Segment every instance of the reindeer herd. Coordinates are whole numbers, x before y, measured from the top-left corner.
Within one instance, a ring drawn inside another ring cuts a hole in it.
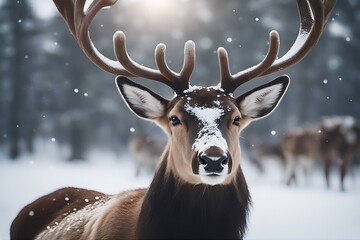
[[[321,165],[323,169],[327,187],[330,187],[330,179],[329,177],[332,164],[338,166],[340,177],[340,186],[341,190],[345,190],[344,183],[344,179],[351,167],[356,154],[360,152],[360,122],[350,116],[334,116],[325,118],[317,124],[291,130],[286,133],[281,142],[281,147],[286,164],[285,183],[289,185],[296,177],[296,167],[303,166],[307,181],[310,181],[311,173],[316,161],[321,161]]]
[[[333,116],[329,117],[325,117],[315,124],[300,126],[286,130],[284,134],[281,136],[280,141],[270,144],[262,141],[257,137],[249,137],[248,151],[251,162],[255,164],[261,172],[265,171],[265,160],[272,158],[279,160],[284,169],[283,179],[285,184],[290,185],[293,183],[298,183],[299,173],[303,172],[306,186],[311,184],[311,177],[314,170],[315,166],[319,166],[323,170],[324,178],[327,187],[330,188],[330,175],[332,166],[338,168],[340,179],[339,181],[341,190],[345,190],[344,183],[345,176],[351,172],[355,160],[360,151],[360,121],[351,116]]]
[[[347,174],[352,172],[353,163],[360,152],[360,121],[351,116],[333,116],[329,117],[325,117],[317,123],[309,125],[300,126],[286,130],[284,134],[280,137],[280,141],[270,143],[260,139],[260,137],[250,136],[244,139],[248,156],[252,164],[263,174],[266,170],[266,164],[263,162],[275,158],[284,169],[283,180],[286,185],[299,184],[297,174],[303,172],[306,186],[311,184],[311,177],[315,167],[320,166],[323,170],[326,186],[330,189],[330,174],[332,166],[338,168],[340,179],[340,188],[344,191],[344,180]],[[153,173],[163,150],[165,146],[164,142],[150,136],[136,136],[130,141],[129,148],[134,163],[136,167],[136,176],[139,176],[141,171]]]
[[[161,156],[152,181],[149,188],[130,190],[114,195],[108,195],[95,191],[73,187],[62,188],[39,198],[22,209],[11,224],[11,239],[204,239],[243,239],[246,229],[251,198],[241,166],[240,133],[251,122],[268,116],[279,104],[289,86],[290,78],[284,74],[237,97],[232,94],[241,85],[253,79],[287,69],[304,58],[319,40],[336,0],[297,0],[300,19],[300,29],[293,45],[283,56],[278,57],[280,45],[279,36],[276,31],[271,31],[268,52],[259,64],[232,75],[227,51],[223,47],[218,48],[219,74],[219,85],[206,87],[190,86],[190,78],[195,66],[195,42],[187,41],[184,48],[184,61],[180,72],[175,72],[169,68],[166,61],[164,44],[159,44],[155,50],[155,60],[157,69],[148,68],[132,60],[127,52],[125,34],[119,31],[114,34],[113,43],[117,61],[111,60],[99,52],[91,41],[89,30],[91,23],[98,11],[114,4],[117,0],[95,0],[85,9],[85,0],[53,0],[62,15],[79,46],[90,60],[106,72],[116,75],[116,84],[120,94],[130,109],[139,117],[156,123],[168,135],[168,141]],[[166,99],[147,88],[127,78],[140,77],[167,85],[177,94],[171,99]]]

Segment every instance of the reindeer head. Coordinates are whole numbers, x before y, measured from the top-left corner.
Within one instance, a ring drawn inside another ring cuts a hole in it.
[[[120,92],[130,108],[140,117],[154,121],[167,133],[170,139],[169,144],[169,169],[182,179],[193,184],[204,183],[212,185],[229,182],[236,171],[240,158],[239,135],[242,129],[252,121],[266,116],[271,113],[277,105],[287,89],[289,81],[288,76],[282,76],[271,82],[256,88],[236,98],[219,87],[192,87],[170,100],[165,99],[146,88],[131,81],[124,77],[117,77],[117,82]]]
[[[242,129],[252,121],[262,118],[270,114],[278,104],[286,91],[290,80],[288,76],[281,76],[238,97],[233,97],[233,92],[242,84],[257,77],[267,75],[288,68],[302,59],[317,42],[323,30],[335,2],[334,0],[297,0],[301,21],[299,34],[291,49],[282,57],[278,59],[279,44],[279,34],[275,31],[270,32],[269,50],[263,61],[257,65],[234,74],[230,72],[227,51],[223,48],[219,48],[218,53],[220,72],[220,82],[218,86],[210,87],[190,87],[190,77],[195,66],[195,45],[191,40],[186,43],[184,49],[184,62],[181,71],[177,73],[171,70],[166,63],[164,44],[159,44],[155,51],[155,58],[158,69],[151,69],[134,62],[127,53],[125,34],[121,31],[114,33],[114,49],[118,61],[112,61],[96,50],[89,37],[89,26],[95,15],[101,8],[114,4],[117,0],[95,0],[84,14],[84,8],[85,0],[53,0],[65,19],[72,33],[85,54],[98,66],[108,72],[118,75],[116,82],[120,92],[125,101],[135,114],[142,118],[156,122],[169,135],[169,141],[166,152],[168,164],[166,169],[185,182],[195,184],[203,183],[211,185],[231,183],[239,166],[240,156],[239,135]],[[176,92],[175,98],[167,100],[145,87],[133,82],[125,77],[141,77],[160,82],[166,84]]]

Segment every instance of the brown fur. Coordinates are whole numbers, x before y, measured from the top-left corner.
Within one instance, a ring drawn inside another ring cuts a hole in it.
[[[102,193],[76,188],[63,188],[40,198],[22,209],[14,221],[11,227],[11,239],[35,239],[42,232],[39,238],[46,239],[115,239],[120,236],[124,239],[134,239],[137,220],[143,198],[147,189],[141,189],[124,192],[115,196],[109,196]],[[85,218],[77,224],[69,225],[64,233],[57,230],[62,227],[60,222],[69,217],[73,216],[78,212],[88,207],[93,206],[99,208],[108,202],[109,207],[103,209],[100,215],[91,222]],[[34,212],[33,216],[28,215],[30,211]],[[68,202],[64,198],[69,198]]]
[[[68,215],[75,211],[74,209],[80,210],[87,205],[90,204],[107,199],[108,197],[101,193],[93,191],[76,188],[63,188],[44,196],[38,199],[32,203],[24,207],[14,220],[11,226],[11,239],[33,239],[42,231],[46,230],[48,226],[52,226],[59,222]],[[86,199],[90,200],[87,202],[84,200]],[[68,198],[68,201],[64,200]]]
[[[185,183],[175,177],[172,173],[166,175],[166,162],[163,161],[158,172],[151,185],[141,210],[137,235],[141,239],[242,239],[245,233],[250,197],[248,189],[243,175],[239,166],[236,167],[236,176],[231,184],[225,185],[208,186],[203,184],[195,185]],[[165,180],[168,184],[162,185]]]

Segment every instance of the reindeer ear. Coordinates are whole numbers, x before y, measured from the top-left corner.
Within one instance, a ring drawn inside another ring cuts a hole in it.
[[[279,77],[268,83],[253,89],[237,98],[237,102],[240,109],[241,114],[245,116],[249,117],[253,119],[259,119],[265,117],[271,113],[277,106],[284,95],[287,89],[290,82],[290,78],[286,75]]]
[[[127,104],[130,109],[137,115],[142,118],[153,120],[165,116],[166,107],[168,102],[169,101],[156,94],[147,88],[133,82],[127,78],[119,75],[116,79],[116,83],[119,91],[121,95]]]

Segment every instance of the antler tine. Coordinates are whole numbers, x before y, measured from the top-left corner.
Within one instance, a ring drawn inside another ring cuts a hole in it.
[[[184,50],[184,59],[183,66],[180,72],[180,78],[183,79],[190,79],[190,77],[195,67],[196,56],[195,53],[195,43],[192,41],[188,41],[185,43]]]
[[[118,0],[100,0],[98,1],[93,1],[82,18],[78,17],[78,23],[76,20],[76,16],[81,14],[79,9],[75,9],[75,23],[79,24],[79,27],[77,29],[77,40],[80,46],[89,59],[99,67],[105,71],[109,72],[116,75],[131,76],[135,75],[131,73],[116,61],[111,60],[100,53],[95,47],[90,39],[89,30],[90,25],[98,11],[105,7],[115,4]],[[79,3],[79,8],[82,1],[85,3],[85,0],[77,0]],[[83,11],[83,6],[82,6],[80,11]]]
[[[195,65],[195,45],[193,41],[187,41],[184,47],[184,58],[183,65],[181,71],[177,73],[171,70],[168,66],[166,62],[166,44],[160,44],[156,47],[155,51],[155,55],[156,63],[162,75],[163,75],[168,79],[175,85],[177,90],[176,93],[180,93],[189,88],[189,83],[190,77],[194,69]]]
[[[224,48],[218,48],[218,54],[220,70],[220,82],[221,88],[227,92],[231,92],[235,91],[237,87],[254,78],[258,76],[268,69],[272,65],[276,59],[278,55],[280,42],[278,33],[276,31],[272,31],[271,30],[269,40],[270,38],[268,52],[264,59],[257,65],[232,75],[230,69],[228,55]]]
[[[74,22],[74,4],[72,0],[70,1],[68,1],[54,0],[55,5],[63,17],[69,28],[72,34],[75,36],[76,34]]]
[[[336,2],[336,0],[323,0],[324,10],[324,20],[325,18],[324,26],[324,28],[327,22],[328,22],[330,13],[331,13],[335,6]]]
[[[277,59],[271,67],[266,71],[259,76],[267,75],[278,71],[286,69],[295,64],[304,58],[316,44],[320,38],[326,24],[329,16],[335,5],[336,0],[297,0],[298,8],[301,21],[300,26],[299,33],[294,43],[288,52],[279,59]]]
[[[164,77],[159,70],[148,68],[137,63],[131,59],[127,52],[126,47],[126,38],[125,34],[121,31],[117,31],[114,35],[114,46],[115,54],[118,60],[124,67],[126,69],[131,73],[138,77],[142,77],[150,79],[161,82],[167,85],[172,88],[175,92],[180,93],[181,89],[176,85],[180,83],[178,83],[171,78],[168,78],[165,74]]]
[[[294,43],[288,52],[278,59],[276,59],[278,53],[279,39],[278,34],[274,31],[271,32],[270,37],[270,42],[269,51],[266,57],[260,64],[240,72],[234,75],[231,75],[229,67],[228,58],[225,49],[221,48],[218,51],[221,75],[221,86],[225,91],[232,92],[240,85],[256,77],[263,76],[286,69],[295,64],[305,57],[315,45],[318,41],[323,31],[329,16],[335,5],[336,0],[297,0],[297,2],[300,18],[300,27],[298,35]]]
[[[77,38],[79,34],[80,32],[81,34],[81,28],[83,23],[83,19],[85,15],[84,12],[84,8],[86,0],[77,0],[76,2],[75,0],[74,16],[74,20],[76,35]],[[91,3],[94,4],[94,3],[95,2]]]
[[[86,0],[53,0],[57,8],[65,20],[72,34],[80,47],[89,59],[100,68],[107,72],[117,75],[134,76],[125,69],[116,61],[114,61],[106,57],[99,52],[92,43],[91,39],[89,35],[89,28],[92,21],[96,14],[101,8],[115,4],[117,0],[103,0],[93,1],[86,12],[84,14],[84,7]]]
[[[168,68],[165,62],[165,53],[163,53],[163,65],[160,69],[160,71],[142,66],[131,59],[128,54],[126,48],[126,40],[124,32],[119,31],[114,34],[114,49],[118,61],[114,61],[106,57],[99,52],[93,44],[90,37],[89,32],[90,25],[98,11],[105,7],[115,4],[118,0],[94,0],[84,14],[84,8],[86,0],[53,0],[59,11],[64,18],[70,30],[80,47],[90,60],[103,70],[113,74],[134,77],[142,77],[161,82],[171,87],[175,92],[179,93],[189,88],[189,79],[195,64],[195,48],[193,42],[188,42],[185,46],[185,55],[183,67],[180,73],[175,73]],[[161,47],[158,50],[161,56]]]
[[[124,33],[119,31],[114,34],[114,47],[116,56],[118,60],[127,70],[135,75],[147,78],[161,82],[167,85],[173,89],[177,93],[181,93],[185,90],[189,88],[189,82],[190,76],[194,68],[195,64],[195,45],[192,41],[188,41],[185,45],[184,50],[184,61],[182,69],[179,74],[171,70],[166,63],[166,59],[165,54],[166,47],[164,44],[160,44],[156,47],[155,51],[155,55],[156,63],[159,69],[157,70],[145,67],[140,65],[131,59],[128,54],[126,48],[126,37]]]

